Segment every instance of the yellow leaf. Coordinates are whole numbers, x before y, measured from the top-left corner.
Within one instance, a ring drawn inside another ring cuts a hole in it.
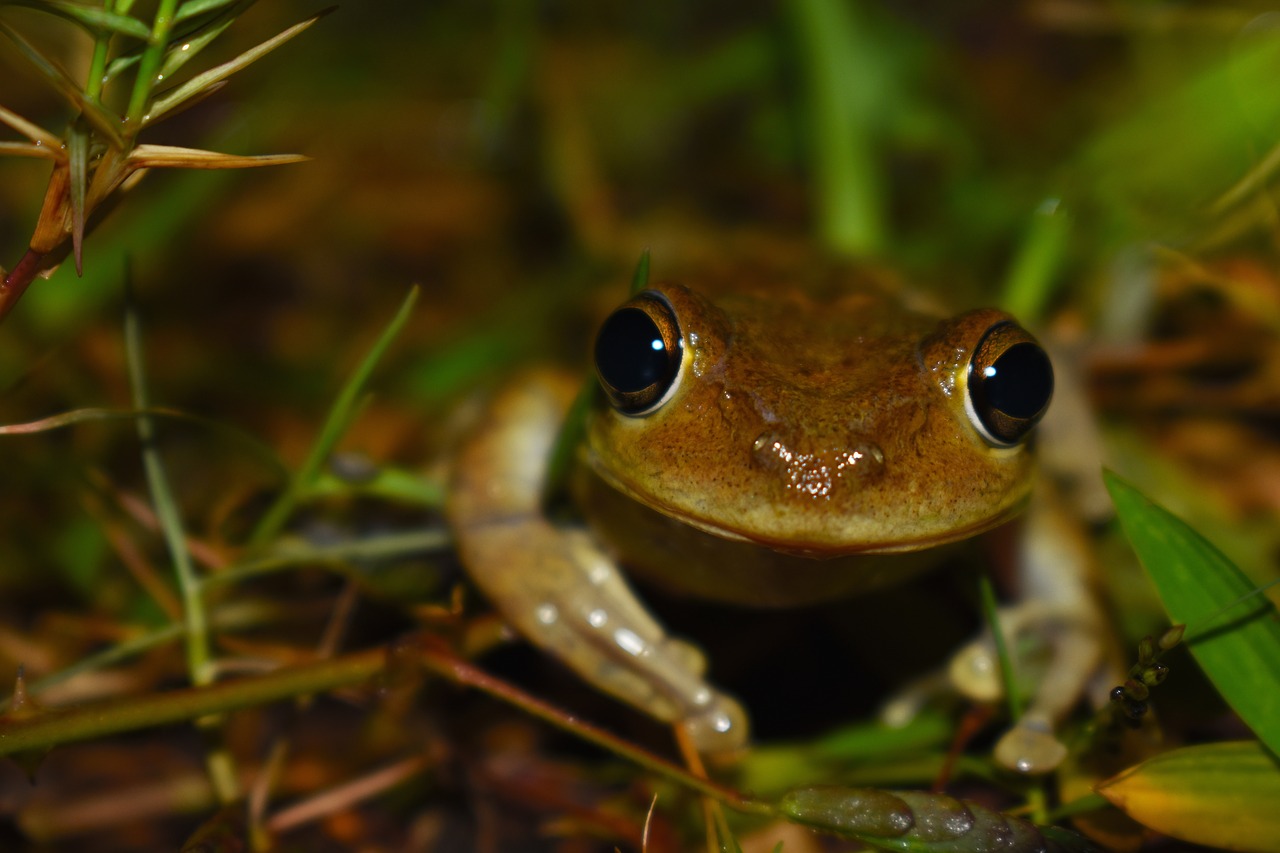
[[[1164,753],[1131,768],[1098,786],[1096,791],[1141,824],[1174,838],[1225,849],[1255,853],[1280,853],[1280,766],[1274,757],[1257,741],[1242,741],[1187,747]]]

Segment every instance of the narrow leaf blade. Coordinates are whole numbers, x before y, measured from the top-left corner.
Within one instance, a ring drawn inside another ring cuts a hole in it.
[[[1193,655],[1223,697],[1275,755],[1280,755],[1280,619],[1275,606],[1228,558],[1184,522],[1154,503],[1112,472],[1105,472],[1104,478],[1127,538],[1151,577],[1173,622],[1187,624],[1189,632],[1187,642]]]
[[[1097,791],[1135,820],[1156,831],[1186,841],[1233,850],[1280,851],[1280,813],[1274,806],[1280,802],[1280,767],[1260,743],[1249,741],[1216,743],[1182,748],[1152,758],[1099,785]]]

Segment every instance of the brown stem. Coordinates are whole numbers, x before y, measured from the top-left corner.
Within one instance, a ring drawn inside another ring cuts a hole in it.
[[[29,248],[16,267],[6,275],[0,286],[0,323],[17,303],[27,288],[42,269],[46,254]]]

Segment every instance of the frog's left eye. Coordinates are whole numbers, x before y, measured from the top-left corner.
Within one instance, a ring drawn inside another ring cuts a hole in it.
[[[673,309],[660,295],[646,291],[615,310],[602,325],[596,337],[594,354],[597,376],[612,405],[621,413],[633,416],[647,414],[664,403],[676,386],[683,353],[682,339]]]
[[[966,410],[975,427],[987,442],[998,447],[1013,447],[1026,436],[1047,410],[1054,386],[1053,370],[1048,356],[1032,336],[1015,323],[1006,321],[989,328],[975,349],[969,366]]]

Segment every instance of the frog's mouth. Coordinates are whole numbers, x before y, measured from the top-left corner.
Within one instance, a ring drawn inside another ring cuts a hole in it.
[[[775,552],[818,559],[858,555],[883,555],[907,553],[931,549],[968,539],[1004,524],[1022,511],[1029,498],[1029,491],[1013,494],[992,513],[958,523],[953,519],[933,525],[921,525],[918,519],[910,523],[911,530],[899,529],[875,519],[857,519],[839,515],[827,516],[829,523],[788,525],[773,507],[761,506],[743,517],[726,521],[710,512],[711,506],[681,505],[663,499],[600,467],[590,465],[589,472],[624,498],[682,524],[724,540],[749,543]]]

